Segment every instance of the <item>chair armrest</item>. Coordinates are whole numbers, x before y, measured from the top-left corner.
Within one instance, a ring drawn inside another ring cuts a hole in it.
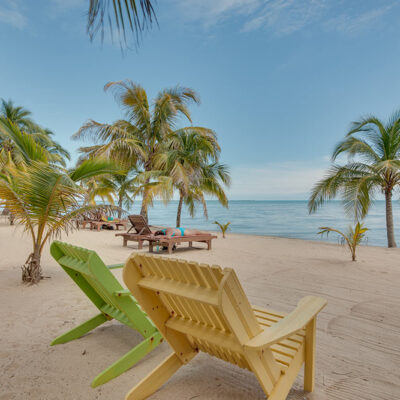
[[[123,262],[122,264],[119,264],[107,265],[108,270],[109,269],[115,269],[124,267],[125,264]]]
[[[282,319],[281,321],[267,328],[262,332],[244,344],[244,347],[250,350],[259,350],[270,346],[294,334],[305,327],[310,321],[314,319],[319,312],[326,306],[327,302],[325,299],[318,297],[310,296],[306,296],[299,302],[295,310]]]

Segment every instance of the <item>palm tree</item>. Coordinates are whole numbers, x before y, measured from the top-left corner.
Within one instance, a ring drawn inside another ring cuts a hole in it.
[[[134,199],[138,193],[140,193],[142,189],[140,184],[139,175],[137,171],[132,170],[130,171],[125,171],[120,174],[114,174],[109,176],[105,176],[101,178],[99,184],[99,188],[110,189],[116,198],[118,207],[118,218],[121,218],[122,216],[123,209],[128,210],[132,208],[134,203]]]
[[[68,173],[57,167],[42,161],[34,161],[30,160],[28,169],[23,170],[12,167],[7,167],[7,174],[0,174],[0,198],[11,212],[18,223],[22,225],[27,233],[31,236],[33,248],[22,269],[22,282],[37,283],[42,278],[41,257],[45,244],[52,238],[59,236],[63,232],[67,233],[74,227],[73,223],[76,218],[92,211],[104,210],[103,206],[84,205],[85,191],[77,182],[92,177],[116,172],[115,166],[108,161],[102,160],[87,160],[78,167]]]
[[[53,139],[53,132],[48,129],[44,129],[34,122],[31,116],[31,112],[23,107],[19,106],[15,106],[12,100],[5,101],[4,99],[1,99],[0,112],[0,152],[10,153],[8,156],[12,158],[15,146],[16,136],[19,133],[12,133],[17,130],[24,133],[31,135],[32,139],[47,151],[52,162],[57,162],[65,166],[65,159],[70,160],[70,154],[59,144]]]
[[[37,125],[34,122],[31,117],[32,113],[24,107],[20,106],[15,106],[13,101],[10,98],[7,102],[5,99],[1,99],[0,112],[0,117],[4,120],[9,120],[13,123],[18,126],[19,129],[23,130],[28,132],[36,129]]]
[[[342,244],[346,244],[350,252],[352,257],[352,261],[356,261],[356,250],[358,245],[365,239],[365,235],[369,228],[364,227],[362,223],[357,222],[354,228],[350,225],[346,233],[344,233],[334,228],[328,227],[320,227],[321,231],[317,233],[321,235],[327,235],[331,232],[337,233],[341,238]]]
[[[364,218],[367,214],[377,192],[384,193],[386,205],[386,222],[388,247],[396,247],[393,218],[392,203],[393,191],[400,185],[400,111],[393,114],[386,123],[373,116],[368,116],[353,124],[345,139],[336,146],[331,159],[335,161],[340,154],[348,154],[349,160],[346,165],[333,164],[326,176],[314,186],[309,202],[309,213],[315,212],[326,200],[335,198],[338,194],[342,197],[346,211],[354,216],[356,220]]]
[[[18,125],[9,120],[0,119],[0,172],[2,165],[11,163],[18,167],[23,168],[29,160],[39,160],[55,164],[65,165],[65,156],[69,159],[69,153],[56,143],[54,142],[42,132],[34,133],[28,133],[20,129]]]
[[[177,130],[170,134],[167,146],[165,151],[158,154],[156,162],[156,167],[165,171],[166,175],[170,177],[174,188],[178,190],[179,198],[177,213],[176,226],[180,228],[183,204],[187,205],[191,216],[194,216],[195,208],[195,204],[199,203],[203,205],[204,213],[207,217],[207,209],[204,194],[208,194],[217,197],[221,204],[226,207],[228,203],[222,184],[229,185],[229,173],[226,167],[218,163],[220,149],[215,132],[209,129],[200,127],[191,127]],[[214,172],[213,177],[209,172]],[[212,179],[212,185],[209,183]]]
[[[94,146],[84,147],[79,150],[87,157],[103,156],[121,163],[128,169],[135,167],[143,171],[142,176],[146,176],[146,180],[143,184],[143,199],[141,209],[141,213],[147,221],[148,213],[148,206],[152,201],[155,194],[160,193],[154,184],[154,176],[159,176],[155,163],[159,154],[163,152],[169,136],[182,116],[191,122],[188,106],[191,102],[199,103],[198,95],[191,89],[178,87],[161,91],[156,97],[151,107],[149,103],[146,91],[139,85],[128,80],[123,82],[110,82],[105,86],[105,90],[113,89],[117,100],[125,110],[126,120],[119,120],[112,124],[102,124],[91,120],[81,127],[79,131],[73,135],[74,139],[90,138],[95,142]]]
[[[152,25],[153,21],[157,22],[156,16],[153,7],[153,1],[149,0],[124,0],[89,0],[89,7],[87,25],[87,31],[92,41],[94,37],[100,30],[102,38],[104,37],[105,27],[108,24],[111,36],[113,39],[113,31],[116,29],[118,33],[120,44],[127,43],[126,36],[126,30],[129,29],[134,35],[135,44],[139,43],[141,33]],[[114,20],[115,28],[113,24]]]

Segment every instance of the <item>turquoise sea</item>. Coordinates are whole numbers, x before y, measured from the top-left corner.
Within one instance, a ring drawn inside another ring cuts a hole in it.
[[[346,228],[351,222],[345,215],[340,201],[333,201],[326,203],[315,215],[308,215],[307,201],[265,201],[231,200],[228,209],[223,208],[217,201],[207,201],[209,219],[204,218],[201,208],[199,207],[195,217],[191,218],[184,208],[182,218],[182,227],[209,230],[217,230],[217,226],[211,223],[216,220],[223,223],[231,221],[231,232],[244,234],[265,235],[312,240],[320,240],[338,242],[337,235],[331,233],[328,238],[317,235],[319,226],[331,226],[341,230]],[[369,229],[365,244],[369,245],[386,246],[385,213],[385,201],[377,201],[372,207],[369,214],[365,220],[365,224]],[[149,209],[149,222],[153,225],[175,226],[178,201],[172,201],[166,206],[161,202],[155,202],[154,207]],[[400,204],[397,200],[393,203],[396,237],[400,242]],[[137,214],[140,210],[140,205],[138,202],[130,212]]]

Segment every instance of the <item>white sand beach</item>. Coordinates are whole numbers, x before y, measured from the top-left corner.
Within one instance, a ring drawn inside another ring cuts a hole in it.
[[[287,399],[342,400],[394,400],[400,398],[400,249],[395,249],[361,246],[358,252],[358,262],[352,263],[346,249],[335,244],[289,239],[228,234],[226,239],[219,238],[213,242],[213,250],[179,248],[172,257],[188,259],[235,269],[251,302],[258,305],[286,312],[291,311],[303,296],[313,294],[326,298],[330,304],[319,314],[317,335],[316,388],[313,394],[303,393],[301,375]],[[57,336],[96,314],[94,306],[52,258],[46,248],[42,263],[45,275],[51,277],[34,286],[24,286],[21,282],[20,268],[30,251],[31,241],[18,229],[0,221],[0,302],[1,312],[0,335],[0,400],[123,399],[126,392],[167,356],[171,350],[165,342],[123,375],[100,387],[92,389],[89,384],[97,374],[141,341],[140,335],[114,320],[103,325],[80,339],[50,348],[49,343]],[[171,378],[151,399],[203,400],[264,399],[264,395],[256,379],[251,373],[201,354]],[[112,231],[93,232],[81,230],[61,239],[97,251],[107,264],[122,262],[137,248],[133,242],[126,249]],[[121,269],[114,273],[121,280]]]

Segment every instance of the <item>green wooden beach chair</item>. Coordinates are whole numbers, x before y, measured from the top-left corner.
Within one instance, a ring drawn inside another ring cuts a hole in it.
[[[100,313],[87,321],[55,339],[50,345],[65,343],[80,337],[107,321],[115,319],[141,333],[145,339],[121,358],[94,378],[92,388],[101,385],[118,376],[130,368],[152,350],[159,345],[162,340],[162,336],[154,325],[137,303],[135,299],[128,290],[123,288],[109,269],[122,268],[124,264],[106,266],[96,252],[58,241],[54,241],[51,246],[50,251],[53,257],[82,290],[98,309]]]

